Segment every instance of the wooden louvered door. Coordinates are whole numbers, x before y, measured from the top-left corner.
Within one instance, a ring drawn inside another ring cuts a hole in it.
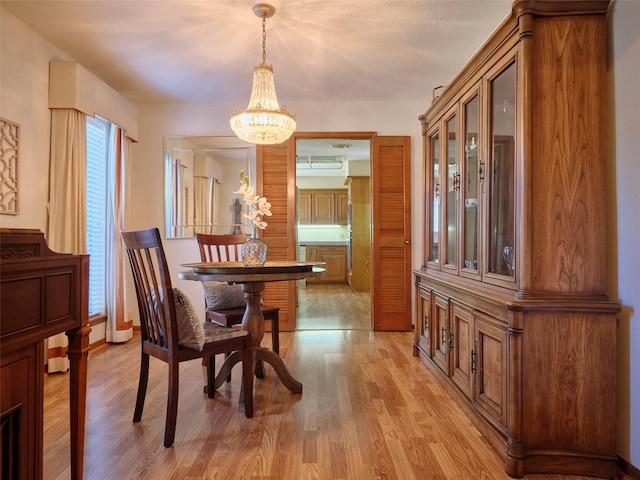
[[[295,207],[295,141],[291,139],[280,145],[257,146],[256,179],[257,191],[268,199],[271,204],[272,217],[265,218],[269,226],[260,232],[260,237],[268,246],[268,261],[291,260],[296,260]],[[279,318],[279,329],[283,331],[295,330],[295,282],[267,282],[263,297],[266,304],[280,307]]]
[[[410,181],[411,165],[409,136],[386,137],[374,136],[372,152],[372,203],[373,207],[372,266],[373,270],[372,293],[372,324],[375,331],[410,331],[412,326],[411,285],[411,201]]]

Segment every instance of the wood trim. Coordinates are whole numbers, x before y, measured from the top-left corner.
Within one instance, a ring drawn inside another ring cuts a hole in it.
[[[289,142],[293,141],[295,147],[295,141],[299,139],[322,139],[326,138],[347,139],[359,139],[366,140],[371,139],[378,133],[372,131],[368,132],[363,132],[295,132],[292,136]],[[295,160],[295,154],[294,156],[294,162]]]
[[[539,0],[515,0],[511,11],[519,17],[525,14],[531,14],[539,16],[552,16],[561,15],[565,16],[572,15],[582,15],[605,14],[607,13],[610,0],[594,0],[577,2],[574,0],[556,0],[552,2],[542,2]]]
[[[620,480],[640,480],[640,469],[631,464],[619,455],[618,454],[617,467],[617,478]]]

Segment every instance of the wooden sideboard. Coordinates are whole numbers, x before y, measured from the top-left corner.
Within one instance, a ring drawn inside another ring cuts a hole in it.
[[[42,231],[30,229],[0,229],[0,415],[2,427],[1,466],[2,478],[26,480],[43,478],[43,417],[44,339],[65,331],[69,341],[67,353],[70,363],[70,436],[71,478],[75,480],[83,479],[84,428],[86,404],[87,357],[89,349],[88,298],[89,255],[58,254],[47,247]]]
[[[490,442],[504,457],[506,473],[515,478],[530,473],[559,473],[616,478],[616,316],[621,307],[607,298],[606,291],[605,121],[607,24],[608,0],[578,1],[515,0],[511,13],[420,118],[424,137],[424,245],[422,269],[416,271],[417,324],[414,351],[451,391]]]

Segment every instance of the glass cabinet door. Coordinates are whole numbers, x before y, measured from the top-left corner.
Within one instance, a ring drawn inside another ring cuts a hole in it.
[[[452,115],[446,122],[447,154],[446,158],[447,162],[447,169],[446,200],[445,204],[446,214],[446,229],[444,233],[446,240],[446,256],[445,265],[456,267],[457,264],[457,214],[457,202],[459,187],[459,177],[457,167],[456,121],[457,121],[456,115]]]
[[[490,178],[488,194],[488,272],[513,277],[515,272],[515,203],[514,180],[516,113],[516,63],[512,63],[490,82],[490,143],[491,147],[490,170]]]
[[[429,244],[430,250],[428,253],[428,260],[435,263],[439,262],[439,225],[440,217],[439,213],[440,205],[440,176],[439,161],[440,156],[439,133],[437,131],[429,137],[430,153],[429,163],[430,179],[430,205],[431,215],[429,231]]]
[[[479,227],[478,203],[479,197],[479,183],[480,175],[478,155],[479,127],[479,99],[477,93],[470,100],[463,104],[464,128],[463,136],[464,140],[464,175],[463,196],[464,200],[463,209],[463,247],[464,263],[463,268],[478,271],[478,249]]]

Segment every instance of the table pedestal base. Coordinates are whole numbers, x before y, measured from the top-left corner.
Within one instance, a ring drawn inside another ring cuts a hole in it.
[[[302,393],[302,383],[298,381],[291,375],[280,356],[270,348],[260,347],[254,350],[254,362],[265,362],[269,364],[273,367],[281,382],[293,393]],[[227,357],[215,379],[215,389],[217,390],[227,379],[231,372],[232,367],[236,364],[241,361],[241,357],[240,352],[235,351],[228,357]],[[263,377],[265,372],[260,372],[259,368],[252,368],[257,374],[262,373]]]

